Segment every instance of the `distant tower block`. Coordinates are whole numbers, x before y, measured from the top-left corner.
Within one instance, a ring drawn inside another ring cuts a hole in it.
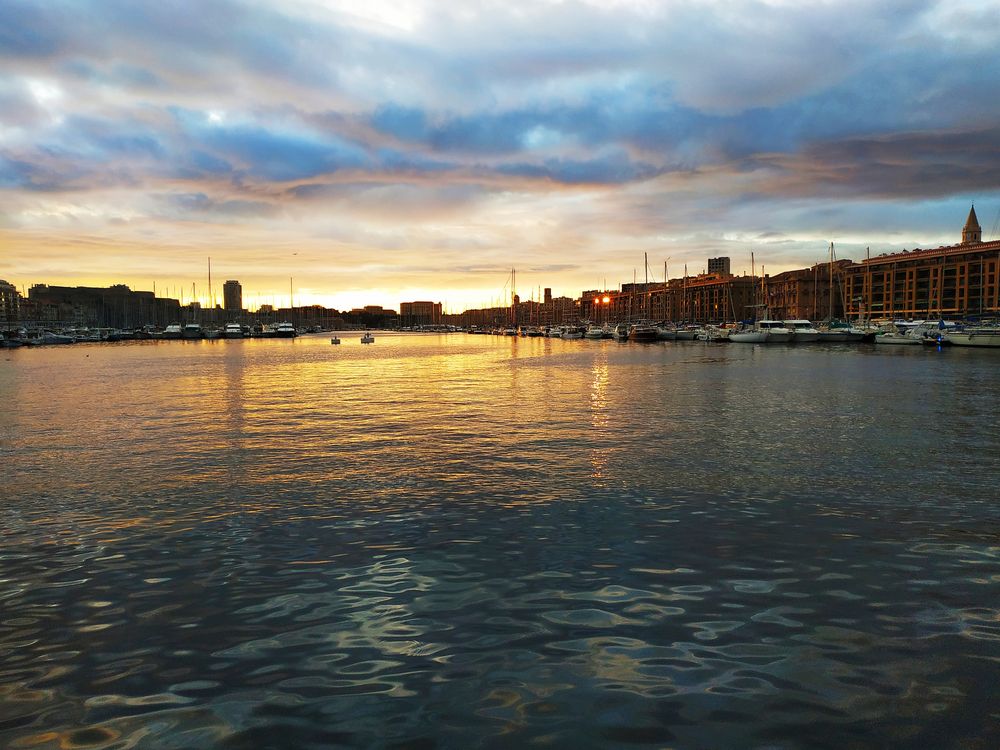
[[[552,303],[552,292],[551,288],[544,288],[544,304],[549,305]]]
[[[977,218],[975,210],[973,205],[970,210],[967,220],[962,232],[962,244],[981,243],[981,239],[982,231]]]
[[[242,310],[242,288],[240,283],[236,280],[227,280],[223,286],[224,302],[224,308],[227,312],[239,314]]]
[[[722,275],[731,275],[730,257],[726,257],[708,258],[707,272],[710,274],[716,273]]]

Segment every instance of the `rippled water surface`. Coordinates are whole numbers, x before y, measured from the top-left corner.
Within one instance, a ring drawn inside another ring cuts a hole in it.
[[[996,351],[718,345],[680,342],[649,345],[452,335],[378,335],[374,346],[361,346],[352,334],[337,348],[325,337],[278,340],[131,343],[14,350],[0,355],[2,485],[0,567],[0,748],[604,748],[997,748],[1000,740],[1000,435]]]

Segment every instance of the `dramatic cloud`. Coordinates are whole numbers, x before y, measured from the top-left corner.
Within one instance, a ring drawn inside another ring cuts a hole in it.
[[[527,285],[554,286],[559,294],[626,280],[643,252],[698,271],[709,254],[743,255],[756,246],[778,269],[816,261],[830,240],[843,240],[842,251],[953,241],[973,198],[988,230],[1000,196],[1000,63],[992,33],[1000,3],[965,0],[898,0],[801,3],[792,0],[556,2],[475,1],[457,6],[415,0],[357,3],[345,0],[137,2],[133,0],[9,0],[0,3],[0,237],[5,245],[0,277],[20,281],[191,284],[208,254],[264,297],[286,287],[289,274],[307,278],[316,300],[342,305],[362,299],[394,305],[405,289],[480,304],[504,282],[489,275],[518,265]]]

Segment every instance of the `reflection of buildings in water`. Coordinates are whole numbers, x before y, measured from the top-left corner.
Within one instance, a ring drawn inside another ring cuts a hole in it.
[[[595,360],[592,370],[592,375],[590,401],[590,429],[603,433],[610,425],[608,402],[608,385],[609,371],[606,353],[600,359]],[[603,440],[599,440],[592,448],[590,457],[591,469],[591,476],[596,479],[603,479],[609,462],[608,452]]]

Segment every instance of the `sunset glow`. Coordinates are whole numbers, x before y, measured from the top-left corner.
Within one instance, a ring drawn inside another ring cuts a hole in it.
[[[750,250],[771,273],[824,260],[831,240],[841,257],[954,242],[960,219],[975,200],[987,240],[997,237],[1000,59],[993,48],[997,2],[846,2],[815,4],[745,1],[476,3],[457,10],[443,3],[251,2],[16,2],[0,4],[0,276],[23,288],[35,283],[90,285],[121,283],[209,303],[207,259],[212,257],[214,298],[227,277],[242,281],[247,306],[289,303],[350,307],[434,298],[451,311],[498,302],[509,268],[517,267],[518,291],[525,300],[543,286],[568,296],[630,280],[648,252],[650,267],[701,272],[708,256],[729,255],[736,273],[748,270]]]

